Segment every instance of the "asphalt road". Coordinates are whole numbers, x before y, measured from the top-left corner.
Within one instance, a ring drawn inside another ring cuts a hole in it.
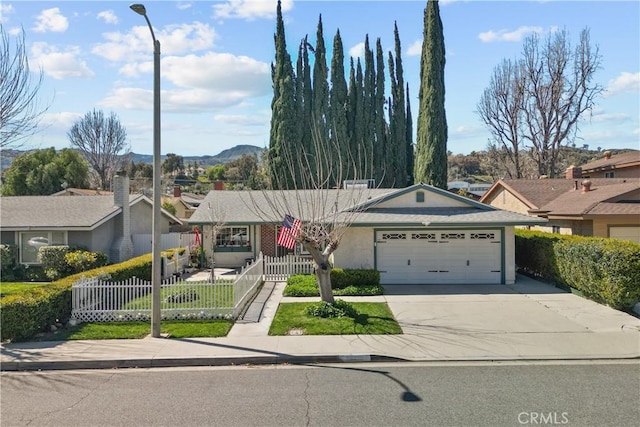
[[[351,364],[312,366],[279,366],[27,372],[1,373],[0,422],[1,426],[353,426],[520,426],[524,425],[615,426],[638,426],[640,421],[640,360],[625,362],[533,363]]]

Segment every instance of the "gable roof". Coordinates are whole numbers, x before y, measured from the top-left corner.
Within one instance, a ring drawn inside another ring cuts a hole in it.
[[[90,196],[109,195],[113,195],[113,191],[106,191],[95,189],[68,188],[55,193],[51,194],[51,196]]]
[[[417,184],[402,189],[365,189],[356,191],[348,190],[298,190],[278,191],[277,197],[269,197],[270,191],[211,191],[200,206],[189,220],[189,224],[207,224],[217,221],[230,225],[241,225],[267,223],[279,224],[282,220],[279,214],[283,209],[295,217],[307,222],[330,220],[351,222],[355,226],[390,225],[416,226],[489,225],[532,225],[546,223],[547,220],[498,209],[429,185]],[[415,191],[426,191],[451,202],[451,206],[389,206],[388,202]],[[217,206],[226,211],[226,217],[221,221],[209,215],[209,206]]]
[[[584,192],[580,190],[574,190],[566,192],[540,208],[534,213],[557,216],[562,215],[574,216],[576,215],[580,216],[585,214],[608,211],[610,214],[627,212],[640,211],[640,186],[637,181],[597,186],[593,183],[590,191]],[[614,203],[615,199],[624,199],[626,195],[638,200],[638,203]],[[600,209],[596,209],[600,203],[607,203],[606,207],[604,206]],[[613,207],[620,204],[619,208]]]
[[[120,213],[122,209],[114,204],[113,195],[77,197],[23,196],[0,197],[0,228],[7,230],[42,229],[63,228],[69,230],[92,230]],[[130,206],[141,202],[152,203],[146,196],[139,194],[133,194],[129,196]],[[179,219],[163,210],[162,213],[177,223],[182,223]]]
[[[523,203],[531,210],[537,210],[550,203],[562,195],[577,188],[581,188],[581,184],[582,180],[562,179],[501,179],[493,185],[485,195],[480,199],[480,203],[486,203],[499,193],[499,191],[503,189],[509,192]],[[601,187],[632,182],[640,183],[640,179],[636,180],[628,178],[597,178],[593,179],[589,179],[592,183],[592,188]]]
[[[582,165],[581,168],[583,173],[588,173],[601,170],[617,169],[635,166],[640,166],[640,151],[636,150],[631,151],[611,156],[608,158],[605,157]]]

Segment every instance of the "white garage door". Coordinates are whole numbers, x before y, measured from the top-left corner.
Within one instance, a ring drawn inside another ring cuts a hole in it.
[[[637,243],[640,243],[640,226],[634,226],[624,227],[612,226],[609,230],[609,234],[611,238],[619,239],[624,240],[630,240]]]
[[[423,230],[404,230],[400,231],[376,231],[376,265],[381,274],[381,284],[490,284],[501,283],[501,267],[502,263],[500,230],[472,230],[466,231],[450,230],[427,231]]]

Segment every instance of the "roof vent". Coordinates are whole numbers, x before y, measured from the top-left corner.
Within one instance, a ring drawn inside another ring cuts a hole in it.
[[[611,151],[608,150],[604,152],[604,158],[608,160],[610,159],[612,155]]]
[[[590,191],[591,191],[591,184],[592,184],[590,180],[585,180],[583,181],[582,182],[582,193],[586,193]]]

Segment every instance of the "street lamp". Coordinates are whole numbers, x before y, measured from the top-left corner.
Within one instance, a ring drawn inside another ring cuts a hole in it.
[[[160,337],[160,321],[161,317],[160,300],[161,285],[160,242],[160,215],[161,211],[160,166],[161,149],[160,128],[160,42],[156,39],[152,26],[146,13],[146,7],[142,4],[131,4],[130,7],[133,11],[143,16],[148,24],[154,44],[154,99],[153,103],[154,115],[153,140],[153,205],[152,228],[152,302],[151,325],[151,333],[152,337]]]

